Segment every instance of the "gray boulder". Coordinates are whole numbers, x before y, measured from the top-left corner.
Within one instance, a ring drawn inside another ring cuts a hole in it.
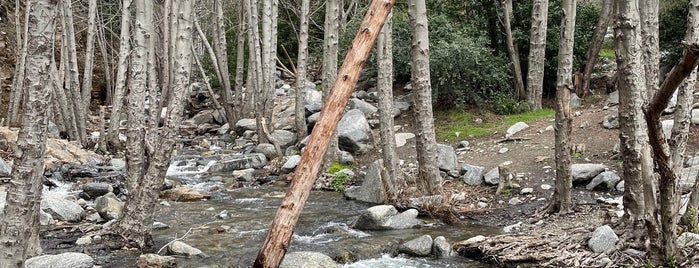
[[[31,258],[25,261],[24,268],[92,268],[94,264],[93,258],[88,255],[81,253],[69,252],[56,255],[44,255]]]
[[[409,229],[417,226],[421,223],[417,218],[418,214],[417,210],[411,209],[399,214],[393,205],[378,205],[370,208],[362,212],[358,218],[351,224],[353,228],[363,230],[386,230]]]
[[[255,169],[251,168],[248,169],[238,170],[233,171],[231,175],[237,181],[244,181],[251,182],[255,179],[253,175],[255,171]]]
[[[580,107],[582,105],[582,101],[580,97],[577,94],[573,93],[570,98],[570,108],[573,109]]]
[[[276,141],[282,150],[286,149],[286,148],[295,144],[297,140],[297,138],[296,134],[290,131],[284,130],[275,130],[275,131],[271,133],[272,138]]]
[[[212,110],[204,110],[194,115],[191,119],[195,125],[199,125],[207,123],[214,123],[214,111]]]
[[[295,170],[301,159],[301,156],[299,155],[293,155],[288,158],[288,159],[284,164],[281,169],[282,172],[287,172],[285,173],[291,172],[294,170]]]
[[[617,184],[615,188],[618,191],[623,192],[625,189],[625,182],[623,180],[618,183]]]
[[[361,185],[349,187],[344,193],[346,198],[375,204],[380,204],[384,202],[385,192],[382,181],[382,171],[384,168],[382,159],[379,159],[371,164],[368,169]]]
[[[248,118],[246,119],[241,119],[236,122],[235,126],[235,130],[236,134],[240,136],[241,134],[242,136],[245,131],[255,131],[257,130],[256,121],[255,119]]]
[[[437,149],[439,168],[440,170],[447,171],[456,170],[456,164],[457,158],[454,149],[449,145],[437,144]]]
[[[530,126],[523,122],[518,122],[508,128],[506,132],[506,137],[510,137],[525,129],[530,128],[528,127]]]
[[[202,257],[206,255],[200,250],[180,241],[174,241],[167,246],[167,251],[169,254],[181,256],[187,256],[189,257],[194,256],[198,256]]]
[[[322,107],[322,92],[320,91],[315,90],[315,86],[311,87],[307,87],[306,89],[305,100],[305,110],[311,113],[315,113],[320,111]]]
[[[619,239],[610,226],[606,225],[599,227],[593,232],[589,241],[588,240],[588,245],[593,252],[597,253],[601,253],[614,248]]]
[[[691,120],[692,124],[697,125],[699,125],[699,109],[693,109],[692,111]]]
[[[408,139],[411,139],[415,137],[415,134],[411,133],[396,133],[395,135],[396,147],[400,147],[404,146],[407,142]]]
[[[136,262],[136,266],[140,268],[172,268],[177,267],[176,259],[171,256],[163,256],[155,254],[150,253],[146,254],[140,255]]]
[[[360,99],[356,98],[352,98],[351,100],[350,98],[349,105],[350,109],[358,109],[363,112],[365,116],[370,117],[378,111],[378,108],[371,104]]]
[[[615,172],[609,171],[604,171],[593,178],[589,184],[586,187],[587,190],[592,190],[598,186],[602,185],[605,189],[610,190],[614,189],[617,184],[621,179]]]
[[[683,192],[687,192],[691,191],[694,184],[696,180],[699,175],[699,164],[698,166],[694,166],[686,168],[683,168],[678,175],[680,182],[680,186],[683,191]]]
[[[95,201],[95,208],[101,217],[107,221],[111,220],[118,219],[122,212],[124,205],[124,203],[119,200],[114,193],[111,192],[99,197]]]
[[[266,165],[267,161],[266,157],[260,153],[251,153],[253,154],[241,155],[228,155],[213,165],[209,168],[209,172],[214,173],[226,173],[231,172],[235,170],[239,170],[251,168],[260,168]]]
[[[399,252],[408,254],[409,255],[419,257],[424,257],[429,256],[432,250],[433,239],[428,235],[424,235],[404,243],[398,247]]]
[[[355,160],[352,154],[348,152],[340,150],[340,154],[339,161],[341,164],[355,164]]]
[[[274,144],[264,143],[263,143],[256,145],[252,152],[259,153],[260,153],[264,154],[267,159],[272,159],[278,156],[278,152],[277,154]]]
[[[606,170],[606,165],[600,164],[574,164],[571,166],[572,172],[573,182],[583,182],[591,179]]]
[[[484,179],[483,180],[483,175],[484,167],[466,164],[461,168],[462,177],[465,183],[469,185],[479,185],[483,183]]]
[[[0,159],[0,177],[9,177],[11,173],[12,169],[12,167],[6,162],[1,158]]]
[[[339,266],[333,259],[326,255],[321,253],[315,252],[290,252],[285,255],[284,258],[279,267],[282,268],[334,268]]]
[[[606,105],[609,106],[618,105],[619,103],[619,92],[617,91],[613,91],[615,92],[610,93],[607,100]]]
[[[220,135],[227,134],[230,130],[230,125],[229,123],[225,123],[220,127],[219,128],[217,132]]]
[[[82,190],[91,197],[94,198],[101,196],[113,191],[113,188],[110,184],[106,183],[98,183],[92,182],[94,183],[87,183],[82,186]]]
[[[617,111],[613,111],[613,112],[605,116],[602,123],[603,127],[607,129],[615,129],[619,128],[619,122],[618,113]]]
[[[497,166],[489,171],[484,175],[484,180],[487,184],[492,185],[498,185],[499,183],[499,170]]]
[[[52,216],[42,210],[40,210],[40,221],[39,221],[41,226],[47,226],[52,224],[55,223]],[[2,215],[2,206],[0,206],[0,218]],[[2,195],[1,194],[0,197],[4,199]]]
[[[340,121],[337,127],[337,132],[339,147],[344,150],[354,154],[360,154],[366,152],[371,147],[370,143],[372,139],[371,129],[363,113],[359,109],[354,109],[345,113],[345,114]]]
[[[317,113],[314,113],[309,116],[308,115],[307,122],[308,126],[313,127],[316,123],[320,115],[320,112],[315,112]]]
[[[695,245],[699,243],[699,234],[697,234],[689,232],[683,232],[677,239],[677,246],[681,248],[684,247],[690,247]]]
[[[68,200],[60,196],[44,196],[41,201],[41,209],[50,214],[54,218],[62,221],[73,222],[77,222],[81,220],[84,215],[84,211],[82,207],[76,203]]]
[[[393,103],[393,107],[401,112],[404,112],[409,110],[411,106],[411,105],[409,102],[405,101],[395,100]]]
[[[450,256],[451,254],[451,245],[447,242],[446,238],[442,236],[437,236],[439,237],[434,238],[432,246],[432,255],[438,258],[445,258]]]

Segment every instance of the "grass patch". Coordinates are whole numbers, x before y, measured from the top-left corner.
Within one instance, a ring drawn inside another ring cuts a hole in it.
[[[348,175],[343,172],[344,173],[339,173],[334,176],[330,184],[330,185],[335,191],[340,192],[344,192],[346,188],[347,187],[345,185],[349,182],[350,178]]]
[[[335,174],[339,171],[345,169],[352,169],[353,167],[352,165],[348,164],[342,164],[336,161],[334,162],[332,162],[328,168],[327,172],[331,174]]]
[[[518,122],[530,122],[544,117],[553,116],[555,112],[551,109],[544,109],[520,114],[501,116],[494,116],[495,118],[491,120],[483,120],[476,123],[476,118],[472,113],[461,111],[451,111],[435,112],[435,124],[436,136],[440,142],[445,140],[450,141],[462,140],[467,137],[479,137],[491,134],[496,131],[501,131]]]
[[[601,57],[611,59],[615,59],[615,53],[614,49],[610,49],[605,48],[601,49],[599,53],[599,57]]]

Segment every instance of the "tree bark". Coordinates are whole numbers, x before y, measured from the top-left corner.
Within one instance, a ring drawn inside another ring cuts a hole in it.
[[[331,88],[337,76],[339,31],[340,9],[339,0],[326,0],[323,47],[322,77],[323,102],[327,101]],[[337,134],[335,129],[332,129],[332,136],[329,147],[325,154],[323,167],[326,168],[336,159],[339,153],[339,147]]]
[[[86,142],[86,117],[84,103],[81,92],[79,70],[77,56],[77,46],[74,26],[73,15],[71,0],[62,0],[61,3],[63,20],[65,21],[66,27],[62,29],[66,38],[61,40],[67,44],[68,74],[66,78],[71,83],[66,83],[67,92],[72,96],[78,135],[78,141],[84,146]]]
[[[224,75],[228,76],[228,73],[224,73],[221,66],[222,61],[219,57],[227,57],[227,55],[222,54],[218,54],[215,49],[211,45],[199,24],[198,16],[195,13],[194,18],[194,25],[197,32],[201,41],[204,45],[212,61],[212,66],[214,67],[217,78],[223,86],[222,91],[222,100],[227,103],[227,95],[226,91],[228,91],[227,86],[230,87],[230,81],[229,77],[224,79]],[[211,98],[217,103],[217,109],[222,116],[223,118],[228,119],[228,110],[222,109],[218,109],[221,108],[218,100],[216,100],[216,96],[211,90]],[[228,82],[224,82],[225,79],[228,79]],[[198,58],[194,60],[198,63]],[[206,77],[207,82],[208,84],[208,77]],[[207,84],[207,88],[211,86]],[[226,65],[226,72],[228,70]],[[218,39],[215,36],[214,39]],[[227,59],[226,62],[227,65]]]
[[[296,85],[295,118],[295,126],[298,140],[303,140],[307,135],[307,127],[305,113],[305,92],[307,76],[308,48],[308,37],[310,0],[301,0],[301,8],[299,16],[300,25],[299,28],[299,39],[297,64]]]
[[[216,64],[218,65],[221,78],[221,83],[223,86],[221,89],[221,95],[226,118],[226,120],[230,125],[235,124],[239,117],[234,106],[233,94],[228,65],[228,55],[227,48],[226,29],[224,19],[224,1],[220,0],[215,0],[214,2],[216,15],[215,26],[215,36],[213,39],[213,44],[214,50],[217,56],[217,60]]]
[[[335,128],[346,105],[378,35],[394,3],[394,0],[374,0],[369,7],[363,22],[340,70],[340,74],[333,87],[330,96],[324,105],[317,123],[313,130],[292,183],[276,214],[268,235],[258,255],[253,267],[278,267],[290,243],[295,224],[298,220],[301,211],[310,193],[312,186],[321,166],[323,153],[328,147],[331,134]]]
[[[419,167],[418,172],[418,180],[422,183],[422,188],[429,195],[438,194],[441,188],[441,178],[438,167],[436,146],[437,145],[434,128],[432,105],[432,96],[430,76],[429,47],[429,34],[425,0],[408,0],[411,37],[411,71],[414,99],[414,114],[416,134],[416,144],[417,158]]]
[[[131,48],[129,40],[130,38],[130,32],[131,14],[130,7],[133,0],[122,0],[119,52],[116,75],[116,80],[112,104],[110,119],[110,124],[108,132],[108,141],[115,145],[122,143],[118,139],[120,118],[122,107],[124,104],[124,96],[126,92],[126,86],[127,72],[129,64],[128,59]]]
[[[26,1],[24,27],[21,27],[21,25],[18,13],[16,16],[16,28],[17,44],[20,49],[19,53],[16,58],[17,61],[13,78],[12,90],[10,96],[10,101],[8,105],[8,111],[7,115],[8,119],[6,122],[7,126],[18,126],[20,115],[19,110],[23,94],[25,75],[24,73],[25,69],[28,41],[28,29],[29,11],[31,8],[31,1]],[[20,7],[21,5],[19,0],[15,2],[15,7]],[[20,32],[20,26],[23,30]]]
[[[503,24],[505,31],[508,53],[512,62],[512,64],[515,94],[515,98],[519,100],[524,96],[524,85],[523,83],[521,67],[518,54],[514,44],[511,27],[510,18],[512,7],[512,0],[501,0],[501,4],[503,11],[504,17]]]
[[[641,21],[642,51],[646,81],[646,95],[648,99],[652,99],[659,87],[659,67],[660,63],[658,21],[659,0],[639,0],[639,10]]]
[[[672,138],[670,142],[671,151],[673,152],[672,156],[673,170],[679,170],[685,161],[686,147],[689,129],[689,122],[691,118],[691,108],[693,100],[693,94],[697,77],[697,72],[695,69],[683,82],[680,87],[677,99],[677,105],[675,111],[675,123],[672,130]],[[691,0],[689,4],[687,23],[687,30],[685,38],[685,42],[690,43],[699,43],[699,0]],[[690,197],[689,205],[687,211],[695,210],[699,210],[699,180],[696,180]]]
[[[38,0],[31,2],[27,11],[27,28],[29,29],[25,38],[31,40],[27,45],[25,59],[25,80],[23,84],[26,95],[23,111],[22,120],[23,124],[18,134],[17,146],[14,152],[14,165],[7,189],[6,205],[4,209],[4,217],[0,218],[0,267],[5,268],[23,267],[24,260],[39,253],[41,247],[37,247],[39,232],[39,217],[40,201],[43,176],[43,162],[46,145],[49,107],[51,106],[51,81],[49,68],[53,51],[54,26],[57,0]]]
[[[586,54],[586,62],[583,74],[582,82],[579,87],[578,94],[583,97],[589,94],[589,86],[592,72],[596,63],[608,29],[608,26],[612,9],[612,0],[603,0],[602,7],[600,13],[600,17],[596,25],[592,40]]]
[[[546,37],[547,29],[548,5],[548,0],[534,0],[532,10],[530,45],[527,82],[527,100],[532,110],[538,110],[542,108],[542,100],[543,84],[545,60]]]
[[[235,107],[240,118],[247,118],[250,114],[249,106],[251,102],[249,100],[251,94],[249,88],[245,88],[244,81],[245,59],[245,36],[247,27],[245,22],[246,20],[246,15],[244,10],[244,5],[241,1],[238,5],[238,26],[236,50],[236,75],[235,79],[236,101]],[[234,124],[237,122],[231,122]]]
[[[576,18],[576,0],[563,0],[562,5],[561,35],[559,47],[557,79],[555,126],[555,151],[556,173],[556,183],[552,202],[549,206],[548,211],[552,213],[566,214],[572,212],[572,200],[571,193],[572,189],[571,148],[572,115],[570,105],[571,92],[573,91],[573,83],[572,79],[573,67],[573,59],[574,37]]]
[[[88,0],[88,22],[86,45],[84,57],[83,79],[81,96],[83,111],[80,113],[85,114],[89,113],[89,108],[91,96],[93,72],[95,49],[94,45],[95,43],[96,24],[97,6],[97,0]]]

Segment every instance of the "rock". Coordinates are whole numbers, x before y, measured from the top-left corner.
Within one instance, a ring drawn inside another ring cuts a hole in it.
[[[378,159],[370,165],[362,182],[361,186],[354,186],[347,188],[344,194],[347,198],[364,202],[376,204],[382,204],[384,201],[385,192],[383,186],[381,174],[384,168],[382,159]]]
[[[351,153],[344,151],[340,150],[340,154],[339,161],[341,164],[355,164],[355,160]]]
[[[167,246],[167,252],[170,254],[181,256],[188,256],[186,257],[194,256],[198,256],[202,257],[205,256],[202,251],[187,244],[183,242],[179,241],[174,241]]]
[[[625,188],[625,183],[624,181],[620,181],[619,184],[618,182],[615,188],[618,191],[623,192]]]
[[[360,154],[366,152],[371,147],[370,143],[372,138],[371,133],[371,129],[363,113],[356,108],[345,113],[338,125],[336,131],[338,137],[339,147],[344,150],[354,154]]]
[[[226,173],[231,172],[235,170],[239,170],[251,168],[261,168],[267,164],[267,159],[264,154],[258,153],[251,153],[253,154],[239,155],[228,155],[216,163],[211,166],[208,171],[211,173]]]
[[[58,139],[48,139],[47,144],[44,165],[45,167],[49,167],[53,166],[53,163],[72,163],[84,165],[96,165],[102,162],[102,157],[91,151],[83,149],[81,145],[77,142]]]
[[[54,218],[62,221],[73,222],[78,222],[82,219],[84,215],[84,211],[82,207],[76,203],[59,196],[44,196],[41,201],[41,209],[50,214]]]
[[[461,173],[463,173],[462,177],[465,183],[469,185],[479,185],[483,183],[483,175],[484,167],[465,164],[461,169]]]
[[[498,185],[499,181],[499,170],[497,166],[489,171],[484,175],[484,181],[487,183],[485,184],[494,185]]]
[[[173,268],[177,267],[176,259],[171,256],[162,256],[155,254],[150,253],[148,254],[144,254],[139,256],[136,264],[137,268]]]
[[[229,123],[225,123],[220,127],[219,128],[217,132],[220,135],[227,134],[230,130],[230,125]]]
[[[31,258],[25,261],[24,268],[48,268],[46,267],[55,268],[92,268],[94,264],[93,258],[88,255],[82,253],[69,252],[55,255],[44,255]]]
[[[210,198],[209,194],[187,187],[179,187],[177,188],[171,189],[164,191],[160,192],[160,198],[180,202],[188,202],[197,201]]]
[[[48,130],[47,128],[48,134],[48,138],[59,139],[60,139],[60,132],[57,126],[54,122],[50,121],[48,123]]]
[[[677,103],[677,95],[679,91],[680,90],[676,90],[673,94],[668,103],[668,104],[663,112],[669,114],[673,113],[675,111]]]
[[[192,117],[191,119],[195,125],[201,125],[207,123],[215,123],[214,116],[214,111],[212,110],[203,110]]]
[[[619,92],[617,91],[613,91],[615,92],[610,93],[607,100],[606,105],[609,106],[618,105],[619,103]]]
[[[241,119],[237,121],[234,128],[237,135],[241,135],[246,131],[257,131],[256,120],[251,118],[246,118],[248,119]]]
[[[0,188],[0,217],[2,217],[4,213],[4,208],[6,204],[6,198],[7,194],[4,190]]]
[[[395,135],[396,147],[400,147],[404,146],[407,142],[408,139],[411,139],[415,137],[415,134],[411,133],[396,133]]]
[[[320,115],[320,112],[315,112],[317,113],[314,113],[308,117],[307,116],[307,121],[308,127],[310,127],[312,128],[316,123]]]
[[[440,170],[449,171],[456,169],[456,164],[457,158],[454,149],[449,145],[437,144],[437,151],[439,167]]]
[[[464,140],[457,143],[459,144],[458,148],[464,148],[468,149],[470,147],[470,143],[468,141]]]
[[[284,130],[276,130],[270,134],[272,137],[277,143],[282,150],[283,150],[295,144],[297,140],[296,134],[290,131]]]
[[[518,122],[508,128],[506,132],[506,137],[510,137],[525,129],[530,128],[528,127],[530,126],[523,122]]]
[[[411,106],[410,102],[404,101],[395,100],[393,103],[393,107],[401,112],[404,112],[409,110]]]
[[[691,166],[693,167],[683,168],[678,175],[679,179],[679,184],[683,192],[687,192],[691,191],[694,184],[696,180],[699,175],[699,166]]]
[[[12,167],[6,162],[1,158],[0,159],[0,177],[8,177],[11,175]]]
[[[334,268],[339,266],[333,259],[326,255],[321,253],[315,252],[291,252],[286,254],[279,267],[282,268]]]
[[[254,151],[252,152],[264,154],[267,159],[273,159],[278,156],[279,156],[273,144],[265,143],[261,143],[263,144],[259,144],[252,150]]]
[[[534,193],[533,192],[533,188],[527,187],[528,188],[523,188],[520,190],[520,194],[522,195],[526,195]]]
[[[281,171],[287,173],[291,172],[294,170],[295,170],[301,159],[301,155],[291,155],[281,168]]]
[[[424,235],[404,243],[398,247],[399,252],[408,254],[409,255],[419,257],[423,257],[428,256],[431,252],[432,248],[433,240],[430,235]]]
[[[95,208],[101,217],[107,221],[119,218],[123,209],[124,205],[117,197],[117,196],[112,193],[109,193],[99,197],[95,201]]]
[[[152,226],[151,224],[151,229],[155,230],[166,229],[170,228],[170,226],[164,223],[155,221],[157,222],[153,222]]]
[[[451,254],[451,245],[447,242],[446,238],[442,236],[438,236],[433,240],[432,249],[432,255],[438,258],[445,258],[450,256]]]
[[[109,161],[110,166],[115,170],[120,171],[124,171],[126,166],[126,162],[124,159],[118,158],[111,158]]]
[[[518,222],[518,223],[506,226],[503,228],[503,232],[508,233],[517,232],[521,231],[523,222]]]
[[[362,212],[358,218],[351,224],[353,228],[361,230],[385,230],[408,229],[418,226],[420,222],[417,218],[418,215],[417,210],[411,209],[399,214],[393,205],[378,205],[370,208]]]
[[[570,104],[569,104],[571,109],[574,109],[579,107],[582,105],[582,101],[580,97],[577,94],[573,93],[570,98]]]
[[[350,109],[357,109],[361,111],[365,114],[365,116],[369,117],[376,113],[379,109],[373,105],[366,102],[360,99],[356,98],[352,98],[351,100],[350,98],[349,105]]]
[[[79,246],[82,246],[92,244],[92,239],[90,235],[86,235],[86,236],[81,237],[76,240],[75,244]]]
[[[603,127],[607,129],[615,129],[619,128],[619,122],[618,113],[617,111],[613,111],[613,112],[605,116],[602,123]]]
[[[485,202],[478,202],[477,205],[478,208],[482,209],[487,207],[489,205]]]
[[[549,190],[553,187],[552,186],[547,184],[543,184],[539,187],[541,187],[541,189],[545,190]]]
[[[677,239],[677,245],[679,248],[686,247],[690,247],[695,245],[699,243],[699,234],[697,234],[689,232],[683,232]]]
[[[692,124],[697,125],[699,125],[699,109],[693,109],[692,111],[691,120]]]
[[[609,171],[604,171],[593,178],[592,180],[586,187],[587,190],[592,190],[599,185],[603,185],[605,189],[609,190],[614,189],[617,184],[621,179],[615,172]]]
[[[508,202],[509,204],[515,206],[513,205],[518,205],[522,203],[522,202],[519,198],[515,197],[513,198],[511,198]]]
[[[311,113],[315,113],[320,111],[322,107],[323,102],[322,101],[322,92],[317,90],[315,90],[315,85],[312,87],[306,86],[305,103],[305,110]]]
[[[40,225],[43,226],[47,226],[55,223],[55,222],[52,216],[42,210],[40,210]],[[2,217],[2,212],[4,204],[5,197],[1,194],[4,192],[0,192],[0,217]]]
[[[478,235],[470,238],[466,240],[462,241],[456,244],[462,246],[475,244],[480,243],[486,240],[486,237],[482,235]]]
[[[94,183],[87,183],[82,186],[82,188],[83,192],[87,193],[91,198],[95,198],[106,194],[113,191],[113,187],[110,184],[106,183],[96,183],[92,182]]]
[[[397,215],[391,217],[381,225],[386,228],[394,230],[401,229],[408,229],[413,228],[419,225],[420,221],[417,218],[419,212],[415,209],[409,209]]]
[[[616,243],[619,239],[610,226],[606,225],[599,227],[593,232],[589,241],[588,240],[588,245],[593,252],[598,253],[606,252],[608,250],[615,248]]]
[[[499,154],[503,154],[509,151],[509,149],[505,147],[501,148],[498,152]]]
[[[600,164],[572,164],[571,168],[572,170],[572,174],[573,182],[576,183],[583,182],[591,179],[606,170],[606,165]]]

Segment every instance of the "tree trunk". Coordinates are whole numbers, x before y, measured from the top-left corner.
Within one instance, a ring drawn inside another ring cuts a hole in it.
[[[571,151],[571,145],[572,117],[570,105],[571,93],[573,89],[572,72],[573,74],[573,59],[574,37],[576,18],[576,0],[563,0],[562,4],[561,39],[559,46],[557,78],[555,128],[555,151],[556,173],[556,184],[552,202],[549,206],[548,211],[563,214],[572,213],[572,200],[571,196],[572,186]]]
[[[273,91],[274,75],[273,65],[271,60],[272,56],[273,29],[272,2],[275,0],[263,0],[261,2],[262,6],[260,22],[261,20],[261,34],[262,38],[261,57],[261,64],[262,68],[260,73],[262,82],[262,87],[258,89],[259,100],[258,117],[256,115],[258,131],[258,138],[261,143],[269,141],[264,130],[269,129],[269,125],[266,124],[267,120],[271,121],[271,118],[267,118],[270,98],[270,92]]]
[[[612,0],[603,0],[602,8],[600,12],[600,17],[596,25],[592,40],[586,54],[586,62],[583,74],[582,82],[579,87],[578,94],[583,97],[589,94],[589,86],[592,72],[596,63],[607,32],[609,22],[612,9]]]
[[[87,116],[85,113],[84,100],[81,93],[80,81],[76,46],[77,48],[71,0],[62,0],[62,17],[66,24],[66,27],[62,29],[66,38],[61,41],[66,42],[67,48],[68,70],[67,68],[68,74],[67,80],[71,82],[66,84],[66,88],[73,101],[76,122],[78,135],[78,140],[84,147],[86,140],[86,120]]]
[[[131,48],[129,40],[130,38],[130,32],[131,14],[130,7],[133,0],[122,0],[119,52],[116,75],[116,80],[112,104],[110,119],[110,124],[108,134],[108,141],[115,145],[121,144],[118,137],[120,124],[121,111],[124,104],[124,96],[126,92],[126,88],[127,72],[129,64],[129,59],[128,59]]]
[[[296,87],[295,116],[295,126],[298,140],[303,140],[307,135],[307,129],[305,113],[305,92],[307,76],[308,48],[308,37],[310,0],[301,0],[301,8],[299,18],[300,23],[299,32],[298,58],[297,61]]]
[[[233,95],[228,66],[228,55],[227,48],[226,31],[224,19],[224,13],[223,9],[224,1],[220,0],[214,0],[216,14],[215,27],[215,35],[213,39],[213,44],[214,50],[217,56],[217,60],[216,65],[218,65],[221,78],[221,83],[223,86],[221,89],[221,94],[226,121],[231,125],[235,124],[239,117],[237,114],[234,106]]]
[[[639,0],[639,10],[641,21],[642,51],[646,81],[646,95],[648,99],[651,99],[659,88],[659,67],[660,63],[658,21],[659,0]]]
[[[171,28],[174,18],[172,12],[172,0],[163,0],[163,14],[161,30],[162,28],[162,38],[159,39],[162,43],[162,53],[160,58],[161,72],[161,95],[158,108],[158,111],[162,111],[162,108],[169,104],[170,95],[171,73],[173,69],[170,59],[172,58],[170,51],[172,32]]]
[[[296,222],[307,199],[315,179],[320,170],[323,153],[328,148],[331,134],[338,124],[341,115],[349,99],[381,28],[394,4],[394,0],[374,0],[369,7],[367,14],[340,70],[340,75],[331,90],[332,94],[324,105],[319,118],[313,130],[291,185],[276,214],[270,230],[253,266],[254,267],[278,267],[288,248]]]
[[[545,60],[546,37],[547,29],[548,5],[548,0],[534,0],[532,9],[530,45],[527,82],[527,100],[532,110],[538,110],[542,108],[542,100],[543,84]]]
[[[339,0],[326,0],[323,47],[322,77],[323,103],[327,102],[330,91],[337,76],[338,54],[339,46],[338,48],[340,10]],[[332,129],[332,136],[329,147],[325,154],[323,168],[327,168],[332,162],[336,160],[339,153],[338,136],[337,138],[336,129]]]
[[[217,53],[208,41],[206,36],[201,28],[199,24],[198,15],[194,14],[194,25],[202,43],[203,43],[211,59],[218,81],[220,81],[223,86],[222,91],[222,99],[225,103],[227,99],[227,90],[226,86],[230,87],[230,81],[228,77],[228,85],[222,80],[226,80],[223,75],[229,76],[228,73],[224,74],[221,68],[222,66],[219,64],[223,61],[219,57],[227,57],[227,55]],[[221,115],[223,118],[228,119],[228,111],[223,109],[218,109],[221,106],[218,104],[217,109]],[[219,103],[212,91],[211,98],[217,103]],[[195,62],[198,62],[198,59],[195,59]],[[218,39],[215,36],[214,39]],[[206,79],[208,82],[208,77]],[[226,71],[227,73],[227,66]],[[227,65],[227,59],[226,62]]]
[[[645,190],[643,178],[643,164],[642,159],[644,146],[648,141],[645,121],[642,112],[642,106],[645,99],[645,79],[643,72],[642,52],[639,46],[641,42],[641,29],[638,11],[637,1],[633,0],[616,1],[616,18],[615,25],[617,68],[619,76],[618,85],[620,106],[619,110],[620,138],[622,167],[625,183],[625,188],[623,200],[626,218],[633,225],[644,218],[645,211],[644,194]]]
[[[26,61],[28,41],[28,29],[29,11],[31,8],[31,1],[26,1],[24,26],[20,32],[20,25],[19,14],[16,15],[16,28],[17,44],[20,49],[19,54],[17,54],[16,61],[17,61],[13,78],[12,89],[8,106],[7,121],[6,120],[7,126],[17,126],[20,117],[19,110],[22,98],[24,94],[24,88],[25,73],[24,75]],[[21,5],[19,0],[15,2],[15,7],[20,7]]]
[[[18,134],[17,147],[14,151],[14,165],[9,183],[7,187],[6,205],[4,209],[4,217],[0,217],[0,267],[5,268],[23,267],[24,260],[39,253],[40,249],[37,245],[39,232],[39,215],[41,192],[43,176],[43,162],[46,145],[49,107],[51,106],[51,81],[49,68],[53,51],[54,42],[54,28],[56,9],[56,1],[33,1],[26,11],[28,15],[27,26],[29,30],[24,38],[33,40],[27,43],[26,55],[22,56],[26,59],[25,80],[23,86],[26,93],[26,101],[24,105],[22,119],[23,124]]]
[[[89,113],[89,108],[91,95],[93,72],[95,49],[94,47],[96,30],[97,1],[98,0],[88,0],[88,22],[86,45],[84,57],[83,79],[81,95],[82,107],[85,109],[80,113],[85,114]]]
[[[671,151],[673,152],[672,156],[673,170],[679,170],[684,163],[689,129],[689,123],[691,116],[694,88],[697,78],[697,72],[695,69],[683,82],[679,90],[677,98],[677,105],[675,111],[675,122],[672,131],[672,138],[670,142]],[[687,30],[685,38],[685,42],[690,43],[699,43],[699,0],[691,0],[689,4],[687,23]],[[695,211],[695,220],[697,220],[697,211],[699,211],[699,180],[696,180],[691,195],[689,205],[687,211]]]
[[[250,111],[249,106],[251,102],[249,100],[251,94],[249,88],[245,88],[244,82],[245,58],[245,33],[247,29],[243,2],[238,4],[238,26],[236,50],[236,76],[235,80],[236,100],[235,108],[240,118],[248,118]],[[237,122],[232,122],[230,123],[234,124]]]
[[[103,67],[105,75],[106,89],[105,99],[104,103],[108,103],[108,104],[112,102],[114,86],[113,85],[113,77],[111,63],[112,59],[107,50],[107,42],[104,31],[105,27],[101,20],[101,18],[98,13],[97,20],[99,24],[98,39],[98,43],[100,51],[102,57]]]
[[[437,145],[434,128],[432,105],[432,96],[430,76],[429,41],[429,35],[426,5],[424,0],[409,0],[409,17],[411,36],[411,71],[414,99],[414,110],[413,112],[415,120],[417,158],[419,167],[418,172],[418,179],[421,183],[425,193],[432,195],[440,192],[442,179],[439,172],[437,158]]]
[[[199,59],[195,51],[195,49],[193,45],[192,47],[192,53],[194,61],[194,62],[197,67],[209,94],[212,96],[212,100],[216,109],[221,115],[225,115],[227,114],[224,109],[223,107],[218,100],[214,97],[215,95],[211,86],[210,81],[210,80]]]
[[[507,46],[509,55],[512,62],[514,84],[515,94],[515,98],[519,100],[524,96],[524,85],[523,83],[521,67],[518,54],[514,44],[511,27],[510,18],[512,7],[512,0],[501,0],[501,5],[503,10],[504,18],[503,25],[505,30]]]

